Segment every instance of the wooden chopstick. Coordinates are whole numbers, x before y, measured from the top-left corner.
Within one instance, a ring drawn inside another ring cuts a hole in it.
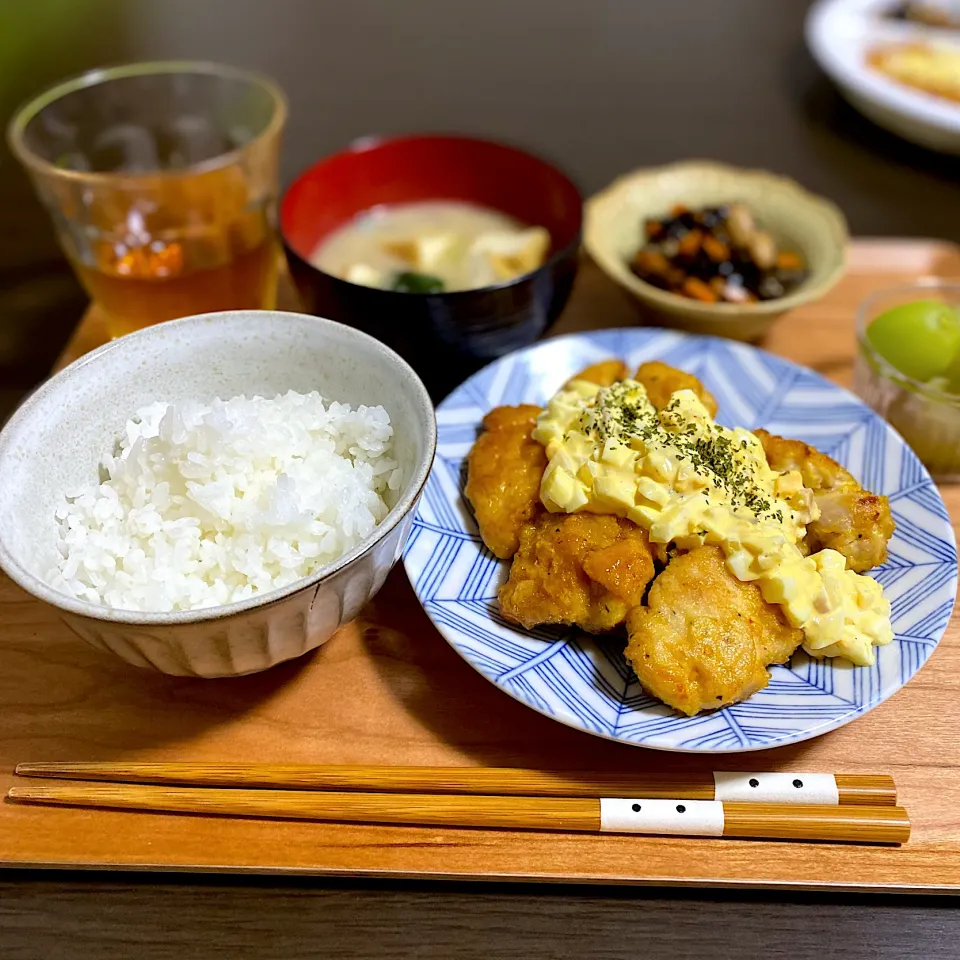
[[[7,797],[14,802],[262,818],[372,822],[384,824],[684,835],[883,844],[901,844],[909,838],[910,823],[903,807],[833,806],[729,803],[691,800],[578,798],[299,791],[77,782],[30,782],[12,787]]]
[[[15,772],[22,776],[123,782],[214,786],[433,793],[452,793],[573,797],[626,796],[730,801],[836,803],[843,805],[895,806],[897,795],[893,778],[884,774],[739,773],[683,773],[653,774],[637,773],[555,772],[518,768],[446,767],[230,763],[102,762],[19,763]],[[835,798],[824,800],[824,783]]]

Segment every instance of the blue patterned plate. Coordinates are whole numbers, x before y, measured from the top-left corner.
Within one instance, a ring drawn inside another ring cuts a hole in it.
[[[955,539],[945,506],[925,469],[902,439],[857,398],[807,369],[757,349],[729,341],[651,329],[624,329],[593,332],[554,339],[502,358],[465,381],[438,409],[438,452],[405,552],[406,570],[423,607],[445,638],[474,668],[515,699],[571,727],[622,742],[673,751],[713,753],[744,752],[800,741],[835,729],[880,704],[915,674],[935,648],[948,622],[956,596],[957,562]],[[462,494],[466,458],[484,414],[494,406],[527,402],[543,405],[567,378],[588,364],[608,357],[624,357],[632,367],[657,358],[700,376],[720,404],[719,421],[803,439],[838,460],[870,489],[889,496],[897,525],[886,565],[872,572],[892,602],[895,641],[877,650],[877,665],[858,669],[845,661],[815,660],[798,651],[789,665],[773,667],[770,685],[741,704],[687,718],[645,694],[622,655],[622,642],[589,637],[576,629],[524,630],[501,619],[496,596],[509,566],[486,551]]]

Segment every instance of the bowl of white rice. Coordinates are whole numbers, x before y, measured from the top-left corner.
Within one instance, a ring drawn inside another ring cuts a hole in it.
[[[0,567],[26,591],[54,606],[77,635],[137,666],[177,675],[221,677],[254,673],[303,654],[325,642],[375,595],[402,552],[436,449],[435,417],[427,391],[413,370],[387,346],[353,328],[312,316],[270,311],[236,311],[184,318],[120,338],[81,358],[47,382],[18,409],[0,434]]]

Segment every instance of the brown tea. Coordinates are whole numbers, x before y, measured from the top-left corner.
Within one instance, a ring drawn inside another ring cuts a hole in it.
[[[85,287],[107,316],[111,337],[179,317],[233,309],[261,309],[275,306],[278,252],[273,225],[277,191],[278,149],[287,109],[281,91],[270,81],[228,66],[168,62],[127,65],[103,70],[64,83],[39,96],[18,113],[10,127],[10,145],[31,174],[39,196],[52,215],[61,242]]]
[[[238,309],[271,309],[275,304],[278,258],[277,245],[271,235],[265,235],[252,247],[231,252],[221,262],[188,264],[181,245],[174,243],[155,251],[142,248],[118,256],[112,253],[98,257],[98,266],[92,267],[74,261],[74,267],[91,296],[107,314],[109,334],[115,337],[159,322],[202,313]]]

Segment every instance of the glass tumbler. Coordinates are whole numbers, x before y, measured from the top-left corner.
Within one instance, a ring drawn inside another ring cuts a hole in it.
[[[874,318],[893,308],[917,301],[939,301],[960,311],[960,283],[927,279],[875,292],[861,304],[857,318],[858,351],[854,366],[854,391],[895,428],[927,467],[934,479],[941,482],[960,482],[960,392],[943,378],[926,382],[915,380],[893,367],[873,346],[867,336],[867,328]]]
[[[275,301],[279,252],[274,229],[278,182],[278,153],[287,108],[282,92],[273,82],[231,67],[193,62],[137,63],[90,72],[42,93],[15,114],[8,131],[11,148],[26,168],[54,223],[60,241],[85,288],[105,313],[111,337],[185,315],[241,308],[271,309]]]

